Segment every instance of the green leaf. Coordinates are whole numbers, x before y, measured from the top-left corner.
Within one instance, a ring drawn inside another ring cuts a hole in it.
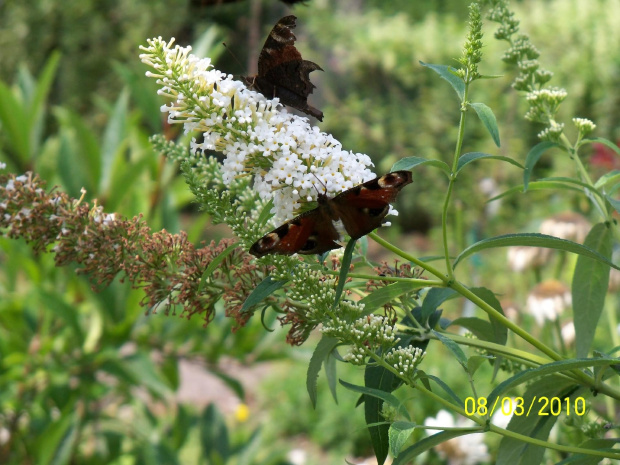
[[[165,382],[162,376],[158,372],[154,363],[150,357],[145,352],[139,352],[128,357],[123,361],[126,368],[129,372],[133,374],[139,382],[141,387],[148,389],[153,395],[163,399],[171,393],[170,387]]]
[[[559,378],[555,376],[547,376],[530,385],[522,396],[524,415],[513,415],[508,425],[507,429],[516,433],[542,440],[547,440],[551,429],[559,417],[552,415],[537,415],[541,407],[535,400],[545,397],[549,398],[558,397],[562,399],[574,393],[575,389],[570,380]],[[540,463],[546,449],[505,436],[500,443],[496,459],[496,465],[528,465]],[[493,407],[494,403],[489,400],[486,405]]]
[[[610,183],[616,182],[616,181],[620,180],[620,170],[613,170],[611,171],[606,173],[598,179],[595,185],[596,188],[600,188]]]
[[[401,281],[399,281],[384,287],[382,287],[365,296],[359,303],[364,305],[364,310],[362,315],[367,315],[373,312],[375,309],[393,301],[404,294],[411,292],[423,286]]]
[[[256,222],[259,226],[262,226],[266,224],[269,219],[272,215],[271,210],[274,206],[274,204],[273,199],[270,199],[266,205],[263,208]]]
[[[392,463],[392,465],[409,465],[413,460],[421,454],[435,447],[440,444],[453,438],[469,434],[472,434],[470,430],[466,431],[456,430],[452,430],[448,431],[443,431],[423,439],[401,452],[397,458]]]
[[[618,449],[613,447],[620,442],[620,439],[616,438],[591,438],[579,444],[579,448],[601,451],[605,450],[613,453],[617,453]],[[575,454],[555,464],[558,465],[598,465],[601,461],[601,457],[597,456],[582,454]]]
[[[417,426],[415,423],[402,421],[396,421],[390,425],[388,434],[389,438],[390,450],[394,457],[398,456],[403,446],[407,441]]]
[[[437,73],[440,77],[449,82],[459,97],[461,101],[464,99],[465,85],[462,79],[454,74],[452,73],[457,72],[455,68],[445,65],[438,65],[425,63],[421,61],[420,62],[421,65],[431,69]]]
[[[452,352],[456,359],[467,372],[467,358],[462,350],[453,340],[446,336],[432,329],[431,333],[438,338],[440,342]]]
[[[71,305],[64,300],[63,294],[55,292],[54,293],[46,291],[43,286],[38,286],[36,289],[40,297],[42,306],[45,309],[54,313],[63,320],[67,328],[70,328],[73,334],[72,340],[81,345],[84,340],[84,334],[80,325],[79,314],[79,308],[75,305]]]
[[[429,379],[433,381],[440,387],[455,401],[454,403],[457,407],[464,408],[464,403],[462,399],[443,381],[439,378],[433,375],[430,375],[426,373],[423,373],[422,376]]]
[[[87,186],[88,178],[80,159],[74,143],[74,138],[70,133],[63,131],[60,135],[60,145],[58,149],[57,166],[58,174],[62,182],[64,189],[69,196],[80,199],[82,187]]]
[[[620,155],[620,147],[618,147],[618,145],[611,141],[607,139],[603,138],[588,138],[583,140],[582,139],[581,144],[596,143],[600,143],[606,146],[616,152],[617,155]]]
[[[490,107],[483,103],[468,103],[476,112],[479,118],[482,122],[492,137],[493,140],[497,147],[500,147],[500,140],[499,131],[496,118],[492,111]]]
[[[433,288],[429,290],[424,298],[421,309],[422,317],[422,321],[424,321],[445,301],[454,298],[458,296],[457,292],[450,288]]]
[[[333,350],[324,360],[323,364],[329,388],[335,403],[338,404],[337,393],[336,386],[337,388],[337,375],[336,358],[333,354]]]
[[[383,390],[378,386],[384,386],[391,391],[392,383],[392,379],[389,386],[387,386],[387,382],[383,381],[392,378],[389,376],[385,376],[389,371],[385,370],[384,376],[381,377],[373,382],[378,388],[354,385],[343,380],[339,380],[340,384],[351,391],[363,394],[367,397],[371,397],[374,399],[378,399],[391,405],[401,415],[409,420],[410,420],[409,412],[401,401],[389,392]],[[380,367],[367,365],[367,368],[375,369]],[[386,421],[383,419],[375,419],[375,422]],[[364,403],[368,403],[368,399],[366,399]]]
[[[523,233],[521,234],[509,234],[482,240],[466,248],[456,259],[454,263],[454,268],[463,259],[473,254],[486,249],[502,247],[517,246],[523,246],[542,247],[566,251],[597,260],[619,270],[620,268],[612,263],[605,257],[596,251],[586,246],[570,241],[547,235],[536,233]]]
[[[422,165],[428,165],[436,167],[442,170],[448,177],[450,174],[450,167],[444,162],[440,160],[428,159],[420,157],[413,156],[404,158],[396,162],[392,167],[391,171],[407,170],[411,170],[415,167]]]
[[[306,384],[307,390],[314,409],[316,407],[317,395],[317,383],[322,364],[327,358],[338,344],[338,339],[323,335],[316,347],[311,358],[307,371]]]
[[[522,169],[525,169],[523,165],[512,159],[508,157],[502,156],[495,156],[488,154],[480,152],[471,152],[463,155],[459,158],[456,172],[459,173],[462,168],[468,164],[474,161],[481,159],[492,159],[504,161],[509,163]]]
[[[604,195],[591,185],[580,180],[567,177],[550,177],[548,178],[543,178],[539,180],[544,181],[548,181],[559,182],[569,184],[573,184],[584,188],[597,195],[602,199]]]
[[[8,144],[17,159],[13,161],[20,166],[23,170],[29,161],[31,153],[30,140],[29,141],[30,132],[29,119],[24,104],[22,104],[7,85],[0,81],[0,124],[2,128],[3,138]]]
[[[236,460],[234,461],[235,465],[255,465],[257,462],[256,457],[260,455],[260,453],[263,449],[265,441],[260,428],[253,431],[249,439],[244,439],[243,445],[235,449]],[[271,463],[268,459],[264,463]]]
[[[574,187],[561,182],[549,181],[536,181],[534,182],[530,182],[527,189],[531,191],[534,190],[544,190],[548,189],[555,190],[561,189],[566,190],[577,192],[582,194],[584,193],[583,189]],[[519,194],[523,193],[525,188],[524,185],[517,185],[494,197],[490,198],[487,202],[491,202],[510,195],[519,193]]]
[[[348,243],[343,254],[339,276],[338,283],[336,289],[335,297],[333,307],[334,309],[339,308],[338,307],[346,281],[347,276],[349,271],[353,252],[355,247],[356,241],[355,239],[351,239]]]
[[[217,268],[233,251],[239,247],[239,244],[235,243],[226,248],[226,249],[215,258],[209,264],[203,273],[201,277],[200,283],[198,288],[197,293],[201,293],[206,281]]]
[[[374,452],[377,459],[378,465],[383,465],[387,457],[389,449],[389,425],[385,424],[375,424],[386,421],[381,414],[383,400],[372,395],[364,395],[364,405],[365,421],[367,425],[375,425],[368,427]],[[395,378],[394,374],[382,367],[378,366],[367,365],[364,374],[365,389],[370,389],[390,395],[389,393],[395,388]],[[405,409],[405,418],[409,419],[408,414]]]
[[[620,200],[617,200],[613,198],[608,195],[605,195],[605,198],[616,211],[616,212],[620,213]]]
[[[51,423],[40,433],[36,452],[38,456],[37,464],[46,465],[55,465],[70,464],[73,457],[73,454],[80,429],[80,417],[78,411],[75,407],[75,402],[71,402],[63,410],[59,418]]]
[[[80,153],[76,160],[71,161],[78,163],[82,166],[87,180],[84,187],[91,192],[97,192],[99,184],[101,164],[99,142],[93,130],[87,126],[82,116],[63,108],[59,107],[54,109],[54,114],[60,123],[63,134],[71,135],[73,141],[75,145],[75,150]]]
[[[469,331],[479,339],[485,341],[489,341],[493,342],[494,336],[493,329],[490,323],[480,318],[474,317],[462,317],[454,320],[449,324],[463,327]]]
[[[32,97],[28,111],[28,123],[27,127],[29,127],[32,156],[36,158],[41,152],[40,147],[40,143],[42,139],[45,121],[46,105],[50,90],[54,81],[60,60],[61,54],[57,51],[53,51],[47,60],[43,69],[39,75],[34,94]]]
[[[525,166],[523,177],[524,192],[527,191],[530,178],[534,167],[544,152],[554,147],[560,147],[557,143],[549,141],[544,141],[539,143],[531,149],[526,157]]]
[[[572,283],[572,294],[573,310],[576,339],[576,357],[587,357],[604,306],[609,279],[610,270],[609,265],[581,256],[577,260]],[[584,241],[584,245],[596,251],[610,261],[612,255],[613,239],[613,233],[610,226],[604,223],[598,223],[592,228]]]
[[[205,409],[202,414],[199,421],[200,441],[204,456],[207,458],[207,463],[226,463],[231,455],[228,431],[224,419],[213,403],[209,404]]]
[[[492,307],[503,316],[504,312],[498,299],[492,291],[483,287],[469,289],[473,292],[473,293]],[[504,345],[506,344],[508,331],[506,327],[497,320],[489,315],[490,323],[493,329],[493,338],[488,340],[498,344]]]
[[[285,285],[286,281],[279,281],[275,280],[270,276],[268,276],[253,290],[244,303],[240,311],[243,312],[247,311],[259,303],[279,289]]]
[[[467,362],[467,371],[472,377],[478,369],[483,363],[487,362],[494,357],[486,355],[472,355]]]
[[[153,160],[152,156],[147,152],[143,153],[140,159],[133,161],[128,161],[123,158],[125,147],[121,146],[116,156],[109,183],[109,189],[106,204],[106,208],[112,211],[116,210],[125,196],[129,194],[132,190],[136,189],[139,178],[148,168],[152,164]]]
[[[572,370],[577,370],[589,367],[603,367],[617,364],[619,360],[615,358],[607,357],[603,358],[573,359],[554,362],[522,371],[499,384],[487,397],[487,405],[493,405],[496,398],[507,392],[507,391],[532,379],[538,378],[547,375],[562,373]]]
[[[170,387],[173,391],[177,391],[180,383],[179,370],[179,360],[177,356],[165,355],[161,364],[161,368],[162,374],[164,378],[167,382]]]
[[[125,139],[125,133],[127,125],[127,119],[129,95],[126,89],[120,95],[116,102],[103,136],[101,155],[101,174],[99,191],[105,193],[111,193],[110,188],[112,184],[112,168],[115,157],[122,153],[118,150]]]
[[[210,372],[212,373],[225,383],[237,396],[241,401],[245,402],[245,390],[242,384],[239,380],[220,370],[220,369],[216,367],[214,368],[210,368]]]

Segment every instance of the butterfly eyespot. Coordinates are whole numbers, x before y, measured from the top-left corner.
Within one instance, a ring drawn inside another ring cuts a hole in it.
[[[305,243],[301,248],[300,251],[304,252],[305,251],[313,250],[317,247],[318,243],[315,236],[310,236]]]
[[[385,207],[381,208],[364,208],[362,211],[366,214],[372,217],[378,217],[385,216],[385,215],[389,209],[389,205]]]
[[[389,173],[377,179],[377,183],[380,188],[385,188],[397,186],[401,184],[406,181],[399,174],[393,173]]]
[[[281,235],[275,232],[265,235],[258,243],[258,245],[262,248],[270,248],[280,242],[282,236]]]

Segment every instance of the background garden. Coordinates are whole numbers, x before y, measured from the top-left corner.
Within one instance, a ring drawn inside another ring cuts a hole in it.
[[[311,74],[317,88],[309,100],[326,114],[319,128],[341,141],[345,149],[370,155],[380,175],[402,158],[414,156],[451,162],[459,122],[453,90],[420,62],[455,65],[467,33],[468,3],[455,0],[432,2],[401,0],[309,0],[292,6],[277,0],[238,0],[111,1],[6,0],[0,4],[0,159],[8,173],[20,175],[31,170],[57,190],[126,218],[141,215],[152,231],[186,232],[195,245],[232,236],[225,226],[212,224],[208,215],[200,211],[178,168],[152,147],[149,136],[163,133],[168,139],[188,142],[180,127],[167,125],[154,80],[146,78],[138,47],[151,37],[176,38],[176,43],[193,46],[193,54],[211,57],[216,68],[236,76],[256,73],[256,60],[268,31],[282,15],[297,15],[297,47],[306,59],[318,63],[325,71]],[[23,240],[0,237],[0,464],[88,463],[93,464],[173,463],[286,464],[358,463],[374,455],[356,393],[338,387],[336,406],[327,382],[320,377],[317,408],[312,407],[305,385],[306,369],[320,335],[314,333],[303,346],[289,347],[274,313],[256,316],[236,332],[219,305],[208,327],[200,316],[187,319],[180,308],[167,314],[140,305],[145,292],[117,279],[108,286],[94,286],[74,265],[56,268],[53,253],[37,253]],[[568,90],[558,120],[585,117],[596,123],[595,136],[620,141],[620,4],[614,1],[558,0],[524,0],[512,4],[521,28],[538,48],[543,66],[554,73],[553,84]],[[594,208],[582,192],[567,190],[517,190],[490,203],[486,201],[522,184],[523,172],[511,165],[484,162],[474,165],[454,188],[455,209],[450,214],[455,251],[488,237],[517,232],[542,232],[581,243],[596,220]],[[535,257],[522,250],[501,248],[479,254],[461,265],[471,284],[484,283],[496,292],[506,315],[543,340],[553,341],[565,355],[574,356],[570,304],[551,322],[532,312],[527,300],[553,291],[563,297],[569,289],[576,257],[560,253]],[[484,152],[511,158],[523,164],[543,126],[524,119],[528,102],[511,87],[515,74],[501,59],[507,45],[493,39],[494,24],[485,20],[482,74],[503,76],[474,87],[474,99],[494,109],[502,144],[497,149],[482,123],[471,118],[463,143],[467,152]],[[421,166],[396,204],[400,214],[381,234],[416,256],[441,256],[441,207],[445,184],[440,171]],[[434,343],[423,361],[424,370],[444,380],[455,391],[468,389],[467,380],[444,362],[449,351]],[[591,144],[583,161],[594,180],[620,166],[618,154],[604,144]],[[541,156],[532,177],[576,177],[570,157],[552,150]],[[608,330],[595,336],[594,348],[619,346],[613,276],[602,322]],[[440,406],[405,392],[402,396],[419,423],[437,415]],[[427,452],[419,463],[469,463],[466,458],[447,450]],[[441,308],[452,317],[472,314],[474,308],[454,299]],[[362,384],[363,369],[340,363],[338,376]],[[369,258],[394,266],[394,259],[369,241]],[[485,437],[491,463],[500,437]],[[584,426],[580,437],[570,436],[564,442],[578,443],[590,436]],[[414,431],[412,442],[426,436],[425,431]],[[549,454],[546,459],[557,463],[564,456]],[[490,377],[493,366],[481,369]]]

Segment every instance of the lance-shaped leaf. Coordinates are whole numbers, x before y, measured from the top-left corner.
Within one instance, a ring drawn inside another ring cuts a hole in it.
[[[256,287],[248,297],[241,308],[241,313],[248,310],[259,303],[284,285],[287,281],[281,281],[275,280],[270,276],[268,276]]]
[[[503,161],[507,162],[522,169],[525,169],[523,165],[512,159],[508,157],[502,156],[496,156],[480,152],[471,152],[463,155],[459,158],[457,168],[457,174],[465,166],[470,163],[477,160],[482,159],[488,160],[491,159]]]
[[[310,399],[314,408],[316,408],[317,394],[317,383],[320,370],[324,361],[338,344],[338,339],[323,335],[323,336],[317,345],[310,361],[307,372],[306,385]]]
[[[524,174],[523,176],[524,192],[527,191],[530,178],[534,167],[544,152],[551,148],[559,146],[555,142],[547,141],[543,141],[538,144],[532,148],[526,157]]]
[[[421,65],[431,69],[437,73],[440,77],[449,82],[459,97],[461,101],[464,99],[465,85],[462,79],[454,74],[457,70],[455,68],[445,65],[428,64],[421,61],[420,62]]]
[[[410,170],[417,166],[424,165],[428,165],[436,167],[441,169],[446,175],[450,176],[450,169],[448,165],[444,162],[440,160],[428,159],[420,157],[413,156],[411,157],[407,157],[400,160],[393,165],[391,171],[406,170]]]
[[[465,249],[455,260],[454,264],[455,268],[459,262],[466,257],[483,250],[493,248],[515,246],[524,246],[541,247],[561,250],[573,253],[593,259],[619,270],[620,268],[612,263],[605,257],[595,250],[583,245],[570,241],[552,236],[536,233],[523,233],[521,234],[509,234],[486,239],[478,242]]]
[[[609,279],[609,266],[605,264],[580,255],[577,261],[572,283],[572,296],[574,320],[576,339],[576,351],[577,357],[584,357],[588,355],[605,301]],[[609,260],[612,254],[613,240],[613,234],[610,226],[604,223],[599,223],[593,227],[584,241],[584,245],[596,251]]]
[[[490,107],[483,103],[470,103],[469,105],[475,110],[479,118],[485,127],[492,137],[493,140],[497,147],[500,147],[500,140],[499,131],[496,118],[492,111]]]

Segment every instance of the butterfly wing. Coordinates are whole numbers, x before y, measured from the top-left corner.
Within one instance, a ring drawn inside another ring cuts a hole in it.
[[[319,207],[304,213],[285,223],[255,242],[250,249],[250,253],[258,258],[271,253],[287,255],[298,254],[320,254],[342,246],[337,242],[339,234],[328,215],[324,205],[319,205]]]
[[[395,200],[400,190],[406,185],[412,182],[412,176],[410,171],[395,171],[361,184],[338,195],[329,201],[329,207],[332,212],[332,216],[339,218],[347,232],[353,239],[357,239],[371,232],[382,224],[383,219],[389,211],[389,204]]]
[[[271,31],[260,53],[258,63],[258,76],[243,78],[246,84],[260,92],[268,98],[278,97],[283,104],[290,106],[308,114],[322,121],[323,113],[319,110],[309,105],[307,101],[308,95],[312,93],[315,87],[310,81],[309,74],[316,70],[322,70],[319,65],[307,60],[303,60],[300,53],[294,45],[296,38],[292,31],[296,26],[296,18],[293,14],[280,19]]]

